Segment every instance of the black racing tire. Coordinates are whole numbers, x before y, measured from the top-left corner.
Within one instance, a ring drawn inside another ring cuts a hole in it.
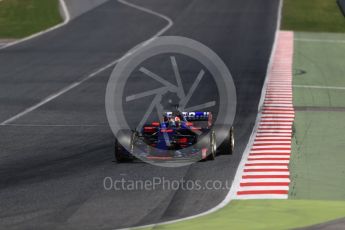
[[[213,131],[211,131],[210,138],[210,148],[209,146],[210,152],[207,158],[209,160],[215,160],[217,151],[217,147],[216,140],[215,132]]]
[[[123,150],[124,151],[126,150],[122,147],[117,138],[115,138],[115,146],[114,151],[115,161],[118,163],[120,163],[128,161],[127,157],[123,154]]]
[[[116,162],[119,163],[132,161],[134,158],[134,156],[126,149],[133,149],[134,147],[135,138],[138,136],[137,132],[127,131],[120,131],[118,134],[118,138],[115,138],[115,145],[114,154]],[[125,147],[121,144],[123,144],[127,147]],[[121,141],[118,140],[120,139]]]
[[[218,151],[222,154],[230,155],[233,154],[235,145],[234,127],[231,127],[225,139],[221,145],[219,146]]]

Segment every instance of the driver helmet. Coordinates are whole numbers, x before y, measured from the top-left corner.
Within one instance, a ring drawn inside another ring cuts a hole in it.
[[[175,116],[174,120],[177,126],[180,126],[181,122],[181,120],[179,116]]]
[[[169,120],[169,122],[168,122],[170,127],[176,126],[175,120],[172,116]]]

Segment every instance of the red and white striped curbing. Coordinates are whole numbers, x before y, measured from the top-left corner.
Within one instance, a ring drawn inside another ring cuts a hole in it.
[[[271,68],[268,76],[267,83],[266,93],[261,114],[261,118],[256,133],[255,139],[245,163],[238,187],[233,199],[287,199],[288,195],[290,180],[289,164],[291,152],[292,127],[295,115],[292,100],[292,72],[293,50],[293,32],[280,32],[278,36],[277,44]]]

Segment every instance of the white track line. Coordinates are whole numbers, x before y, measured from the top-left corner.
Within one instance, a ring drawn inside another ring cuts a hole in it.
[[[228,195],[229,196],[228,200],[237,198],[237,191],[239,190],[241,181],[243,175],[250,175],[250,173],[244,173],[245,164],[247,163],[247,159],[268,158],[287,158],[290,156],[277,156],[273,155],[273,156],[268,155],[264,156],[253,156],[249,157],[250,152],[256,138],[257,138],[257,134],[260,122],[263,116],[261,112],[263,108],[267,91],[268,89],[270,79],[269,76],[273,70],[272,68],[277,49],[278,37],[281,20],[282,0],[280,0],[278,13],[277,24],[274,43],[272,49],[268,66],[265,81],[263,87],[261,96],[258,108],[258,113],[256,121],[250,138],[246,148],[242,156],[242,158],[237,169],[235,177],[232,186]],[[283,97],[287,97],[284,94]],[[271,115],[275,117],[277,115]],[[292,115],[286,115],[290,117]],[[269,117],[270,115],[265,115]]]
[[[69,23],[70,19],[70,14],[67,8],[66,4],[64,0],[59,0],[59,3],[61,7],[64,14],[64,21],[61,23],[55,26],[45,30],[39,32],[24,38],[13,42],[8,43],[3,46],[0,47],[0,50],[3,49],[13,46],[18,44],[35,38],[42,35],[50,32],[57,29],[62,27]]]
[[[274,129],[278,129],[291,130],[292,126],[290,125],[281,124],[269,125],[260,123],[260,127],[258,127],[262,130]]]
[[[254,191],[270,190],[283,190],[287,191],[289,190],[289,186],[249,186],[247,187],[241,187],[239,190],[239,192],[244,191],[252,191],[256,190]]]
[[[242,195],[235,198],[239,200],[254,199],[287,199],[288,197],[288,195],[278,194],[273,194],[265,195],[267,194],[264,194],[260,195]]]
[[[262,115],[262,120],[284,120],[282,121],[292,119],[293,122],[294,120],[294,116],[292,115],[282,115],[278,116],[280,115],[278,114],[274,116],[270,115]]]
[[[247,163],[248,164],[253,164],[264,163],[268,164],[266,163],[283,163],[288,164],[289,162],[289,160],[253,160]]]
[[[124,0],[119,0],[117,1],[128,6],[145,12],[156,16],[162,18],[168,22],[166,26],[154,35],[149,39],[125,54],[125,55],[104,66],[82,79],[70,85],[51,95],[47,97],[40,102],[30,107],[10,118],[0,123],[0,126],[6,125],[20,118],[42,106],[48,103],[58,97],[75,88],[81,84],[85,82],[111,67],[112,67],[122,59],[131,55],[139,49],[144,46],[151,42],[156,38],[165,32],[173,25],[173,21],[169,18],[161,14],[143,7],[139,6],[129,3]],[[40,34],[35,36],[42,35]],[[28,38],[27,40],[32,38]]]
[[[278,122],[261,122],[260,124],[260,128],[290,128],[290,130],[293,124],[292,122],[280,122],[276,121]]]
[[[258,151],[274,151],[278,153],[279,152],[284,152],[287,150],[276,150],[278,149],[282,149],[280,148],[286,149],[290,149],[291,151],[291,147],[286,145],[273,145],[259,146],[253,145],[252,150],[251,152]]]
[[[260,156],[265,155],[263,156],[270,155],[285,155],[283,156],[288,155],[291,153],[291,150],[276,150],[272,149],[274,150],[253,150],[249,153],[252,154],[258,154],[254,156]]]
[[[281,175],[288,176],[291,174],[288,172],[282,171],[284,172],[260,172],[260,174],[259,174],[256,172],[243,172],[243,176],[254,175],[254,176],[263,175],[268,175],[272,176]]]
[[[245,166],[245,169],[288,169],[288,166]],[[243,184],[243,181],[242,182]]]
[[[284,182],[289,183],[291,182],[289,178],[268,178],[266,179],[242,179],[242,183],[251,183],[266,182]]]
[[[277,137],[275,138],[280,139],[280,137],[290,137],[291,139],[292,135],[291,133],[273,133],[275,132],[269,133],[262,133],[258,132],[257,134],[257,138],[262,137],[264,137],[264,139],[268,139],[267,138],[271,139],[271,137]]]
[[[296,41],[307,42],[318,42],[333,43],[345,43],[345,40],[335,40],[319,39],[314,39],[298,38],[293,39]]]
[[[269,143],[274,143],[274,141],[272,140],[281,141],[291,141],[291,136],[282,137],[280,136],[276,137],[278,136],[264,136],[266,137],[261,136],[260,137],[256,137],[255,140],[255,141],[259,142],[261,141],[265,141],[269,140],[271,142]]]
[[[290,127],[293,123],[293,121],[285,120],[268,120],[266,119],[262,121],[261,120],[260,125],[268,125],[266,126],[275,125],[279,126],[284,125],[290,125]]]
[[[315,86],[301,85],[293,85],[293,87],[298,88],[305,88],[320,89],[325,89],[340,90],[345,90],[345,87],[341,87],[329,86],[330,87],[326,86],[317,86],[313,85]]]
[[[255,141],[256,145],[255,143],[254,146],[260,145],[271,144],[286,144],[290,146],[291,145],[291,141],[284,141],[280,140],[276,141],[271,140],[269,141],[263,141],[259,139],[256,139]]]
[[[295,120],[292,118],[280,118],[276,117],[278,118],[262,118],[262,122],[279,122],[277,123],[282,122],[292,122]]]
[[[285,153],[276,154],[274,153],[268,154],[270,153],[262,154],[253,154],[251,153],[248,158],[248,161],[255,160],[253,159],[258,160],[267,160],[267,158],[272,158],[285,160],[289,158],[290,159],[291,154]]]

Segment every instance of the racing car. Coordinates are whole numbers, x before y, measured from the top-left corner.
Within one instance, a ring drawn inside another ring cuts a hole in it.
[[[234,128],[224,126],[220,127],[214,126],[211,112],[185,112],[176,111],[172,112],[167,112],[163,114],[163,118],[161,122],[153,122],[145,125],[138,131],[121,130],[118,134],[115,140],[115,158],[117,162],[124,162],[139,158],[143,160],[160,161],[188,160],[192,161],[205,160],[214,160],[217,154],[232,154],[234,150]],[[217,143],[217,140],[223,140],[223,143]]]

